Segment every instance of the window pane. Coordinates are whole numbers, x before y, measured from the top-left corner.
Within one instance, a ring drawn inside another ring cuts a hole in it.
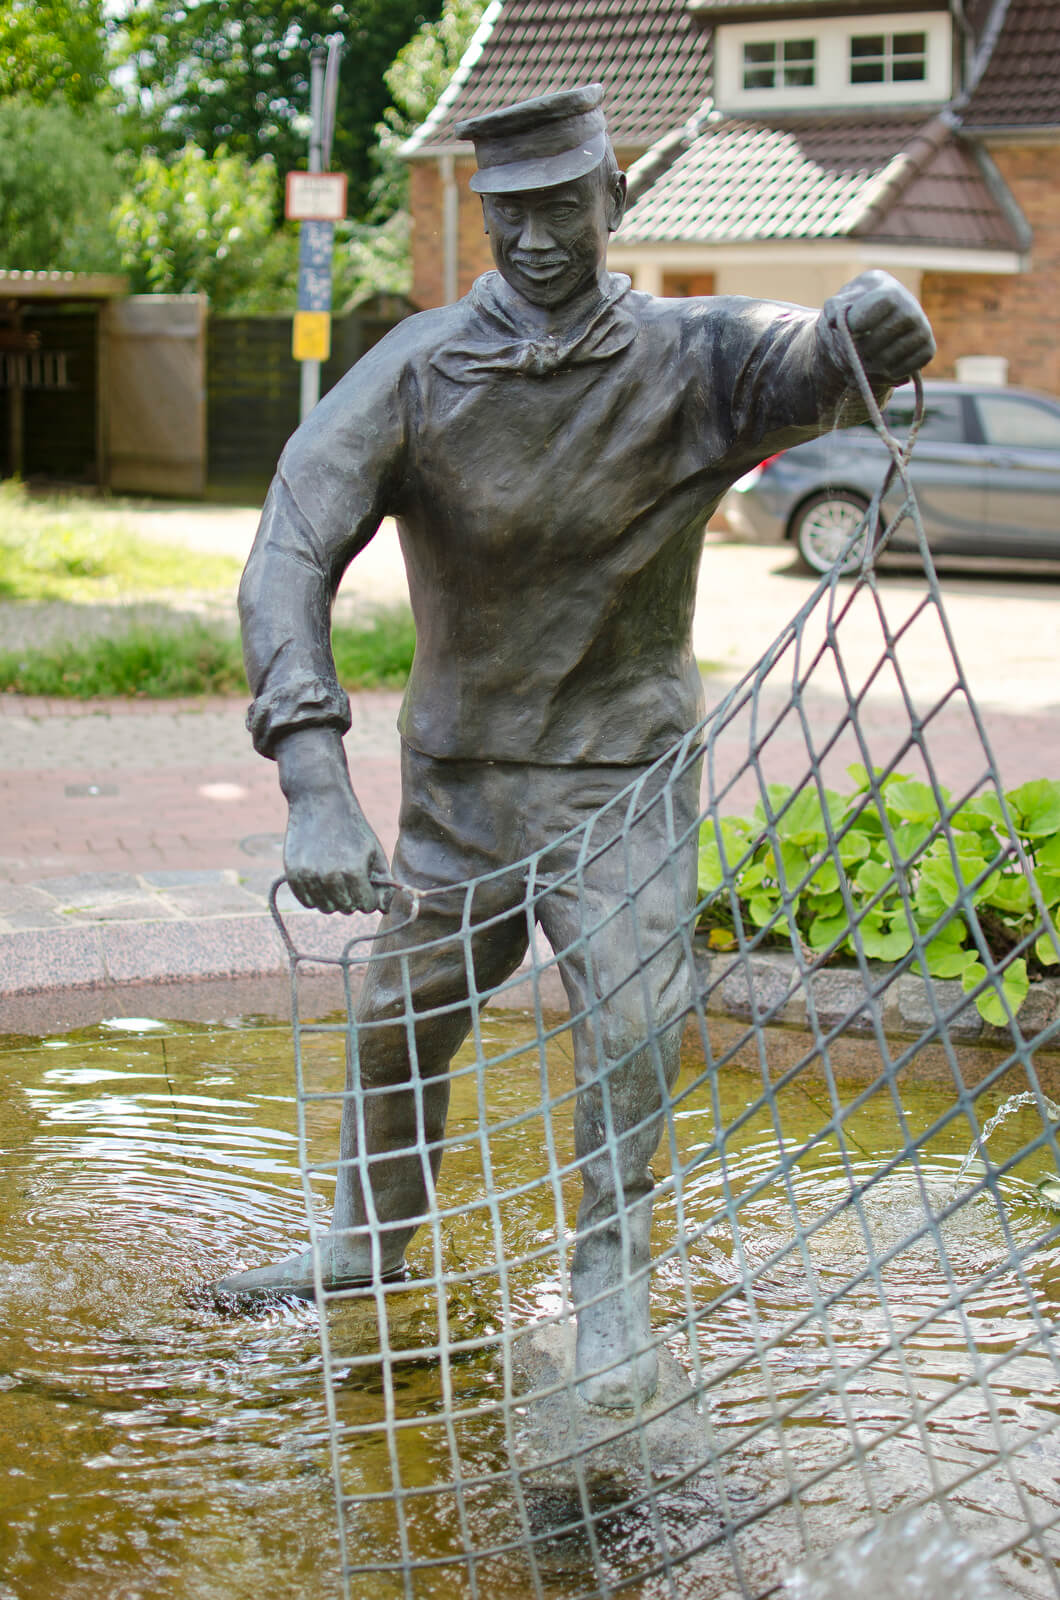
[[[815,41],[812,39],[786,40],[783,47],[784,58],[786,62],[813,62],[815,58]]]
[[[885,53],[885,38],[883,34],[877,35],[852,37],[850,41],[850,53],[852,59],[868,56],[873,57],[882,57]]]
[[[941,443],[964,443],[963,408],[959,396],[928,396],[925,401],[925,413],[918,440]],[[893,397],[884,413],[889,427],[900,437],[908,435],[915,417],[915,395],[911,391]]]
[[[895,56],[905,56],[914,55],[922,57],[926,56],[926,36],[922,31],[913,33],[899,34],[893,35],[893,52]]]
[[[744,61],[743,83],[744,89],[773,89],[776,83],[776,70],[775,66],[777,47],[774,40],[760,43],[748,43],[744,45],[743,53]]]
[[[988,443],[1015,448],[1038,448],[1060,450],[1060,414],[1034,402],[1003,395],[991,396],[980,395],[977,400],[984,435]]]
[[[896,60],[893,64],[892,77],[894,82],[924,81],[926,77],[925,61],[914,59]]]
[[[879,61],[851,63],[850,76],[851,84],[866,83],[883,83],[884,79],[884,70],[883,63]]]

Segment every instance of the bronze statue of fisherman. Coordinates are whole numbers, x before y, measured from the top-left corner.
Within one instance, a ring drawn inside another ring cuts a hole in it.
[[[366,1150],[347,1105],[333,1220],[324,1240],[324,1282],[338,1287],[400,1272],[406,1246],[425,1215],[446,1121],[449,1062],[471,1026],[468,959],[458,937],[464,894],[443,890],[485,875],[469,937],[476,995],[507,979],[527,952],[526,882],[506,868],[565,835],[620,792],[698,723],[703,698],[690,636],[704,525],[729,485],[761,459],[862,413],[835,329],[841,317],[879,394],[932,359],[932,333],[914,297],[884,272],[866,272],[816,311],[738,297],[654,299],[605,267],[607,239],[621,222],[627,189],[608,138],[597,84],[529,100],[459,125],[478,156],[474,178],[496,264],[459,302],[410,317],[375,346],[322,401],[284,450],[239,592],[245,656],[254,698],[248,721],[257,750],[276,761],[289,808],[284,867],[296,897],[323,912],[385,911],[357,1011]],[[632,836],[640,886],[632,908],[608,921],[627,889],[619,846],[594,852],[574,889],[562,847],[546,858],[557,885],[531,902],[559,963],[575,1020],[576,1146],[583,1186],[570,1280],[577,1316],[576,1375],[589,1403],[627,1408],[650,1398],[657,1381],[649,1318],[651,1171],[666,1096],[674,1082],[691,978],[673,930],[694,906],[698,773],[690,765],[664,805],[644,805]],[[391,869],[357,802],[342,747],[351,707],[336,678],[329,639],[330,607],[344,572],[389,514],[398,525],[418,637],[399,724],[403,741],[401,830]],[[231,1275],[216,1287],[236,1294],[313,1293],[311,1256]],[[411,929],[399,904],[386,909],[392,879],[432,892]],[[411,1063],[403,964],[417,1022]]]

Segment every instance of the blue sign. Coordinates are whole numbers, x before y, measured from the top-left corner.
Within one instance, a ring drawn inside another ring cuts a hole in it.
[[[309,220],[301,222],[299,248],[299,267],[297,305],[300,311],[331,311],[331,271],[334,230],[334,223],[320,220]]]

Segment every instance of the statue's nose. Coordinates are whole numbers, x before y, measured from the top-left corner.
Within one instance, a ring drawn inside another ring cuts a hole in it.
[[[519,241],[519,248],[528,251],[540,251],[553,248],[555,241],[546,219],[530,212],[525,218]]]

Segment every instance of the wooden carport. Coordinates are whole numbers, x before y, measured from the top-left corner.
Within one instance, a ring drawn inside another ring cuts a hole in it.
[[[0,476],[18,476],[34,481],[90,484],[117,492],[201,496],[205,482],[205,296],[128,296],[126,279],[115,275],[0,270]]]

